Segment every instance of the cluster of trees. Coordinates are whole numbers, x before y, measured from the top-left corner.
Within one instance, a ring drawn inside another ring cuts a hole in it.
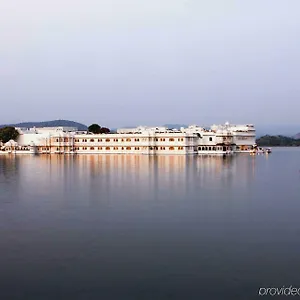
[[[289,137],[280,135],[276,136],[265,135],[256,140],[257,145],[260,146],[274,147],[277,146],[300,146],[300,139],[296,139]]]
[[[0,142],[5,143],[9,141],[10,140],[15,140],[18,138],[19,134],[19,133],[15,128],[10,126],[5,126],[7,127],[0,128]]]
[[[110,129],[105,127],[101,127],[101,126],[97,124],[93,124],[88,127],[88,131],[91,132],[95,134],[103,134],[110,133]]]

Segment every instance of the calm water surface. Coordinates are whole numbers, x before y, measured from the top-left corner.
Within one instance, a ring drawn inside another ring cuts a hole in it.
[[[65,300],[112,299],[185,299],[253,299],[257,297],[259,287],[300,286],[300,149],[277,148],[270,156],[237,155],[231,158],[209,157],[162,156],[155,157],[110,155],[80,156],[0,156],[0,299],[61,299]]]

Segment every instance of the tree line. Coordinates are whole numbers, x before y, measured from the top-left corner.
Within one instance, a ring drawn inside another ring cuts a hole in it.
[[[265,135],[257,139],[256,142],[258,146],[267,146],[271,147],[282,146],[300,146],[300,139],[293,139],[295,138],[280,135],[274,136],[269,135]]]

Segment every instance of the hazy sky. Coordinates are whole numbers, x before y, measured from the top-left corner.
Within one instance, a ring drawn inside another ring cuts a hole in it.
[[[36,121],[58,119],[70,119],[88,124],[96,122],[104,126],[116,127],[127,125],[156,125],[168,123],[207,124],[226,121],[261,124],[275,123],[288,124],[299,123],[300,101],[300,0],[239,0],[93,0],[0,0],[0,124],[24,121]]]

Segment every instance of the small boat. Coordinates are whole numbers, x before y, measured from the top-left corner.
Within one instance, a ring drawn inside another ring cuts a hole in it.
[[[254,148],[250,154],[251,155],[267,154],[270,154],[272,152],[271,148],[265,148],[257,147],[258,146],[254,147]]]
[[[272,153],[272,152],[271,148],[266,148],[265,151],[266,154]]]

